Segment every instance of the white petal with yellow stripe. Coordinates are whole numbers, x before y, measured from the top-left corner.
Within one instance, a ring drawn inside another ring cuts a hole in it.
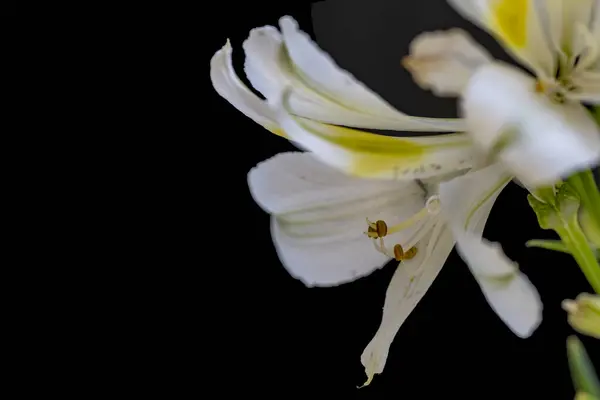
[[[488,31],[498,39],[507,49],[511,53],[526,66],[530,67],[538,77],[550,80],[554,78],[558,59],[558,55],[551,32],[550,21],[556,20],[562,8],[557,6],[557,0],[538,1],[534,0],[448,0],[452,5],[464,16]]]
[[[465,169],[471,167],[473,155],[470,139],[464,134],[434,135],[421,135],[417,137],[401,139],[316,122],[306,118],[301,118],[280,109],[278,113],[265,101],[253,94],[240,80],[233,69],[231,59],[232,47],[228,44],[215,54],[211,61],[211,78],[214,86],[218,93],[246,115],[272,132],[287,137],[306,150],[312,151],[325,162],[359,176],[395,179],[406,179],[421,178],[442,175],[450,171]],[[293,136],[288,136],[281,124],[282,120],[293,132]],[[288,89],[290,104],[294,92]]]
[[[371,178],[401,180],[432,177],[470,168],[473,164],[475,156],[471,141],[465,134],[447,134],[435,136],[397,137],[379,135],[359,130],[326,124],[295,116],[287,110],[287,99],[290,93],[285,91],[281,104],[277,105],[277,122],[286,133],[288,138],[304,149],[314,153],[321,161],[342,170],[351,175]]]

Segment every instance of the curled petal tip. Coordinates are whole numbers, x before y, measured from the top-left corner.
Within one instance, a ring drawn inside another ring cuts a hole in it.
[[[358,390],[359,389],[363,388],[369,385],[372,381],[374,377],[374,374],[368,374],[368,377],[364,384],[360,386],[357,386]]]
[[[409,56],[404,56],[401,60],[400,65],[401,63],[401,66],[408,70],[410,70],[413,64],[413,59]]]

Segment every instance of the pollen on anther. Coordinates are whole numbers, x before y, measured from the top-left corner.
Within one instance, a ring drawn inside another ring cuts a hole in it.
[[[415,247],[413,247],[404,252],[404,256],[403,259],[405,260],[409,260],[415,257],[417,253],[417,248]]]
[[[375,239],[379,237],[376,229],[371,226],[369,226],[367,232],[368,237]]]
[[[405,257],[405,253],[401,245],[400,244],[396,244],[393,249],[394,256],[396,260],[396,261],[400,261],[404,259]]]
[[[378,220],[374,223],[370,222],[367,218],[368,228],[368,229],[366,233],[368,237],[375,239],[382,238],[386,236],[388,232],[388,228],[386,223],[382,220]]]
[[[379,237],[383,237],[387,235],[388,227],[387,229],[387,225],[383,220],[380,220],[376,221],[376,227]]]

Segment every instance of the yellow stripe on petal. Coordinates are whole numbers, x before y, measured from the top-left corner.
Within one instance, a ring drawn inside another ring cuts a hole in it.
[[[456,140],[456,135],[445,135],[445,139],[440,138],[402,138],[385,136],[343,127],[315,122],[297,117],[297,122],[306,130],[335,146],[345,150],[349,156],[348,163],[345,168],[348,173],[359,176],[375,176],[392,171],[395,178],[401,175],[426,174],[426,168],[441,169],[440,165],[433,163],[427,166],[422,165],[432,153],[444,149],[465,147],[469,145],[468,139],[462,140]]]
[[[508,44],[517,48],[524,48],[527,43],[527,23],[529,11],[529,0],[496,0],[493,4],[491,10],[492,28]]]
[[[425,147],[404,139],[382,136],[348,128],[325,124],[319,124],[303,121],[301,124],[314,133],[329,142],[347,150],[352,155],[350,163],[347,167],[349,173],[361,176],[367,176],[376,175],[380,172],[392,169],[399,164],[416,164],[425,152]]]
[[[424,150],[424,146],[415,143],[409,139],[400,138],[380,135],[358,130],[328,124],[316,123],[311,123],[305,120],[301,123],[310,128],[322,136],[326,137],[332,142],[349,150],[372,155],[411,155],[418,156],[422,154]]]

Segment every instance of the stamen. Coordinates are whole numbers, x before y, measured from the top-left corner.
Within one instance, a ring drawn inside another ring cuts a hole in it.
[[[384,221],[380,220],[379,219],[376,223],[376,231],[380,238],[381,237],[385,237],[387,234],[388,230],[387,225]]]
[[[389,257],[394,257],[394,255],[389,252],[385,246],[383,239],[384,238],[379,238],[379,241],[375,240],[372,241],[374,246],[377,251]]]
[[[404,253],[404,260],[409,260],[415,257],[417,253],[418,252],[417,247],[412,247]]]
[[[403,260],[405,254],[403,249],[401,245],[400,244],[396,244],[393,249],[394,256],[397,262]]]
[[[438,195],[432,195],[426,200],[425,207],[404,221],[389,228],[384,220],[371,221],[367,218],[368,229],[364,233],[371,239],[376,250],[381,253],[389,257],[393,257],[398,261],[413,259],[417,253],[417,248],[414,246],[422,233],[423,228],[430,225],[436,219],[428,217],[437,215],[441,209],[440,199]],[[401,244],[396,244],[391,251],[386,248],[384,241],[384,237],[411,227],[415,225],[425,219],[425,223],[419,226],[416,232],[413,233],[409,242],[412,247],[405,251]]]
[[[429,215],[427,208],[424,208],[406,220],[400,223],[388,228],[387,233],[392,234],[403,230],[412,226],[421,220]]]
[[[416,247],[412,247],[406,251],[405,252],[403,248],[400,244],[396,244],[393,249],[394,258],[398,261],[402,261],[409,260],[415,257],[417,253],[417,249]]]
[[[386,223],[382,220],[378,220],[374,223],[370,222],[367,218],[368,227],[368,231],[365,233],[371,238],[375,238],[373,239],[381,238],[386,236],[388,232],[388,228]]]
[[[571,83],[569,79],[564,77],[556,78],[556,81],[550,82],[543,82],[539,80],[535,82],[535,92],[544,94],[548,96],[553,102],[560,103],[564,103],[566,100],[566,93],[570,91],[574,90],[575,86]]]

